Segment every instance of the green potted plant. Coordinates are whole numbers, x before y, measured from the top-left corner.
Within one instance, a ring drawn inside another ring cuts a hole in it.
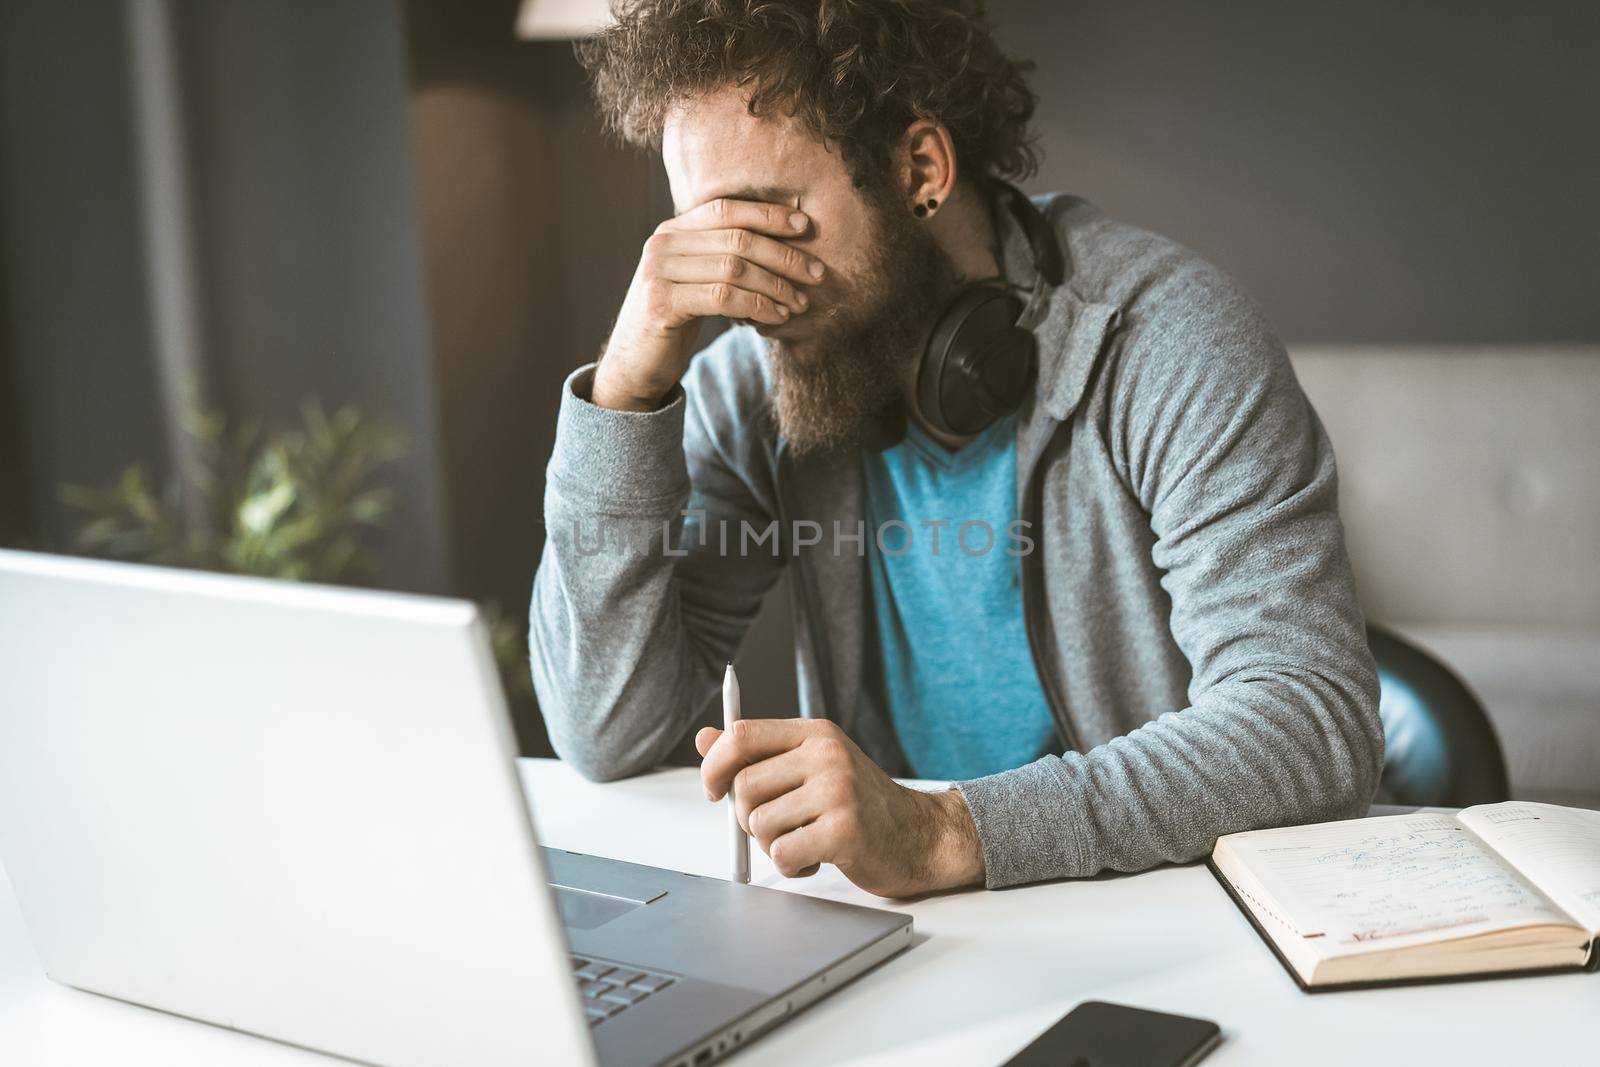
[[[297,423],[272,433],[253,420],[232,427],[222,415],[193,406],[182,429],[191,438],[187,461],[158,489],[142,464],[129,465],[109,487],[61,486],[59,499],[86,515],[72,539],[72,550],[97,557],[290,580],[340,584],[367,584],[378,574],[382,536],[399,496],[383,479],[386,469],[406,452],[403,433],[349,405],[329,413],[319,401],[307,400]],[[484,610],[504,684],[511,695],[531,700],[532,692],[522,627],[488,603]]]

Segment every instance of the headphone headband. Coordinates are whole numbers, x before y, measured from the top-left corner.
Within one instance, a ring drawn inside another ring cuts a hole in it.
[[[1029,246],[1035,268],[1051,286],[1061,286],[1064,276],[1064,259],[1054,228],[1039,209],[1022,190],[1000,179],[991,179],[991,187],[996,198],[1002,202],[1023,231]]]

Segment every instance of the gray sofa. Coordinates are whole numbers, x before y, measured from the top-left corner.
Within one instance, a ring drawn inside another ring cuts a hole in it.
[[[1333,440],[1340,468],[1340,507],[1367,617],[1411,639],[1450,665],[1485,704],[1507,756],[1515,797],[1600,808],[1600,346],[1401,346],[1297,345],[1290,351],[1299,377]]]

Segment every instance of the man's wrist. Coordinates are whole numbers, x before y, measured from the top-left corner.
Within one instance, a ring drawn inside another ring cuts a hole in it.
[[[606,361],[602,359],[596,369],[591,384],[589,402],[599,407],[615,410],[635,412],[648,412],[656,410],[660,405],[663,396],[648,396],[642,391],[631,388],[626,382],[617,381],[615,373],[607,373]]]
[[[974,821],[964,798],[958,789],[949,789],[929,794],[937,813],[932,873],[935,883],[932,889],[951,889],[983,884],[985,872],[983,852]]]

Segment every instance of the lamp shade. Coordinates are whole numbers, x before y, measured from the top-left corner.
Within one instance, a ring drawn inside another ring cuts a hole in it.
[[[556,40],[586,37],[612,22],[609,0],[522,0],[517,17],[516,34],[518,38],[528,40]]]

